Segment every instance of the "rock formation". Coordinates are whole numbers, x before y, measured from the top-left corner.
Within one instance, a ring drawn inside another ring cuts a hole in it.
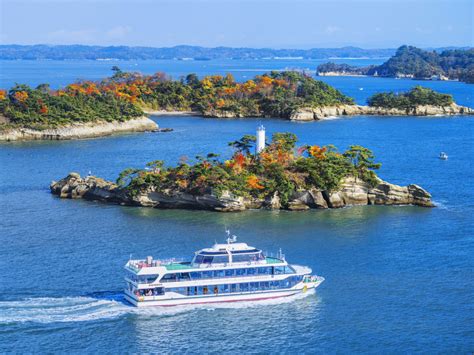
[[[467,107],[458,105],[454,103],[448,106],[419,106],[405,110],[399,109],[390,109],[386,108],[356,105],[348,105],[321,107],[312,108],[308,107],[297,109],[290,115],[289,119],[293,121],[306,121],[321,120],[330,117],[344,116],[367,115],[394,116],[425,116],[448,115],[474,115],[474,109]]]
[[[135,132],[154,131],[158,129],[158,125],[152,120],[147,117],[139,117],[141,118],[131,119],[123,122],[115,121],[109,122],[101,121],[78,123],[61,127],[41,130],[37,130],[26,128],[12,128],[4,131],[0,131],[0,141],[35,140],[63,140],[98,137],[111,135],[116,133]]]
[[[70,173],[68,176],[57,182],[52,182],[50,188],[53,194],[63,198],[95,200],[126,205],[161,208],[196,209],[226,212],[260,208],[277,210],[283,208],[278,193],[264,199],[246,198],[233,195],[229,190],[217,197],[211,190],[201,195],[194,195],[179,191],[155,191],[151,190],[143,191],[136,195],[132,195],[125,189],[121,188],[114,183],[92,176],[82,178],[78,173]],[[426,207],[433,207],[430,194],[417,185],[399,186],[380,180],[377,186],[373,188],[362,181],[353,177],[343,179],[337,191],[323,191],[315,189],[295,191],[291,197],[286,208],[295,211],[314,209],[339,208],[354,205],[414,205]]]

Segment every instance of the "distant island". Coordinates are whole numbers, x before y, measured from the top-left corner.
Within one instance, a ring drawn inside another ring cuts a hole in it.
[[[245,48],[219,47],[212,48],[183,45],[171,47],[156,48],[150,47],[104,46],[70,45],[0,45],[0,59],[11,60],[106,60],[114,59],[119,60],[149,60],[166,59],[191,60],[236,59],[236,60],[249,59],[318,59],[341,58],[387,58],[395,53],[395,49],[364,49],[356,47],[328,48],[298,49]]]
[[[306,210],[312,208],[338,208],[350,205],[391,205],[410,204],[428,207],[433,206],[430,194],[416,184],[403,187],[387,183],[378,178],[375,172],[380,166],[369,149],[359,146],[353,146],[341,153],[333,146],[304,145],[296,147],[297,137],[290,133],[275,133],[270,143],[262,150],[253,154],[256,136],[248,135],[228,144],[234,148],[234,153],[230,159],[221,162],[217,154],[210,153],[205,156],[197,156],[194,164],[183,160],[176,167],[165,167],[162,160],[149,162],[146,169],[129,168],[120,173],[115,183],[91,176],[84,179],[72,172],[65,178],[50,185],[51,192],[63,198],[82,198],[126,205],[165,208],[201,209],[224,212],[263,208],[270,209]]]
[[[158,130],[157,124],[145,116],[145,112],[189,112],[208,117],[228,118],[241,117],[272,117],[303,121],[323,119],[330,116],[351,115],[438,115],[473,114],[473,109],[456,105],[450,95],[439,94],[429,89],[418,87],[406,94],[382,94],[369,99],[369,106],[354,105],[354,100],[331,86],[302,73],[290,71],[272,72],[241,83],[235,81],[231,74],[207,76],[200,79],[193,73],[180,80],[173,80],[164,73],[151,75],[123,72],[115,66],[113,76],[98,82],[84,81],[71,84],[61,89],[53,90],[45,83],[33,89],[25,85],[16,85],[8,91],[0,89],[0,140],[39,139],[67,139],[102,136],[118,132]]]
[[[428,80],[457,80],[469,83],[474,83],[474,48],[467,49],[445,50],[441,52],[424,50],[410,46],[401,46],[391,58],[381,65],[377,66],[358,67],[345,64],[326,63],[318,66],[317,71],[319,75],[362,75],[386,77],[408,78]]]

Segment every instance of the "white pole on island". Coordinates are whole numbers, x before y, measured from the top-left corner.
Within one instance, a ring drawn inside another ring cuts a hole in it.
[[[261,125],[257,128],[256,141],[256,154],[258,154],[264,150],[265,148],[265,129],[263,125]]]

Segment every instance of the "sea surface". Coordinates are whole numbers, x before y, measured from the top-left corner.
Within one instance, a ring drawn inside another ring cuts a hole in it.
[[[471,353],[474,349],[474,217],[473,119],[468,117],[360,117],[332,119],[322,122],[296,123],[275,119],[208,119],[197,117],[153,116],[161,127],[175,128],[171,133],[127,134],[105,138],[71,141],[8,143],[0,144],[0,352],[87,353],[330,353],[369,352]],[[71,171],[113,179],[126,167],[143,167],[148,160],[163,159],[170,165],[185,155],[191,160],[197,155],[215,151],[225,157],[231,154],[228,142],[255,131],[258,124],[264,124],[268,135],[277,132],[294,132],[302,143],[334,144],[343,150],[353,143],[371,148],[382,165],[379,175],[388,181],[399,184],[417,183],[432,193],[437,208],[369,206],[301,212],[271,211],[249,211],[241,213],[222,213],[125,207],[78,200],[62,200],[51,195],[48,188],[51,180],[58,180]],[[224,241],[226,227],[238,236],[239,240],[267,251],[276,251],[281,248],[290,262],[309,266],[327,279],[315,292],[295,299],[216,306],[211,305],[161,309],[137,309],[127,305],[122,296],[124,265],[130,257],[191,258],[195,250]],[[55,85],[64,85],[55,73],[58,66],[63,65],[64,78],[93,77],[92,72],[103,73],[96,62],[57,63],[11,62],[7,73],[2,61],[2,84],[17,81],[34,85],[41,81],[57,80]],[[377,90],[401,90],[415,84],[410,80],[363,78],[326,78],[337,88],[363,101],[369,92]],[[472,86],[454,82],[423,82],[444,92],[452,93],[458,102],[473,105]],[[180,63],[177,72],[199,71],[193,66],[201,63]],[[231,68],[252,69],[254,64],[236,62]],[[149,62],[147,73],[164,69]],[[450,155],[447,161],[438,160],[440,150]],[[278,61],[258,68],[265,69],[283,64]]]

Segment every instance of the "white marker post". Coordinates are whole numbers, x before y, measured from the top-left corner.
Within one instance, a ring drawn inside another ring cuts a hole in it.
[[[256,155],[257,155],[265,149],[265,129],[263,125],[261,125],[257,128],[256,135]]]

